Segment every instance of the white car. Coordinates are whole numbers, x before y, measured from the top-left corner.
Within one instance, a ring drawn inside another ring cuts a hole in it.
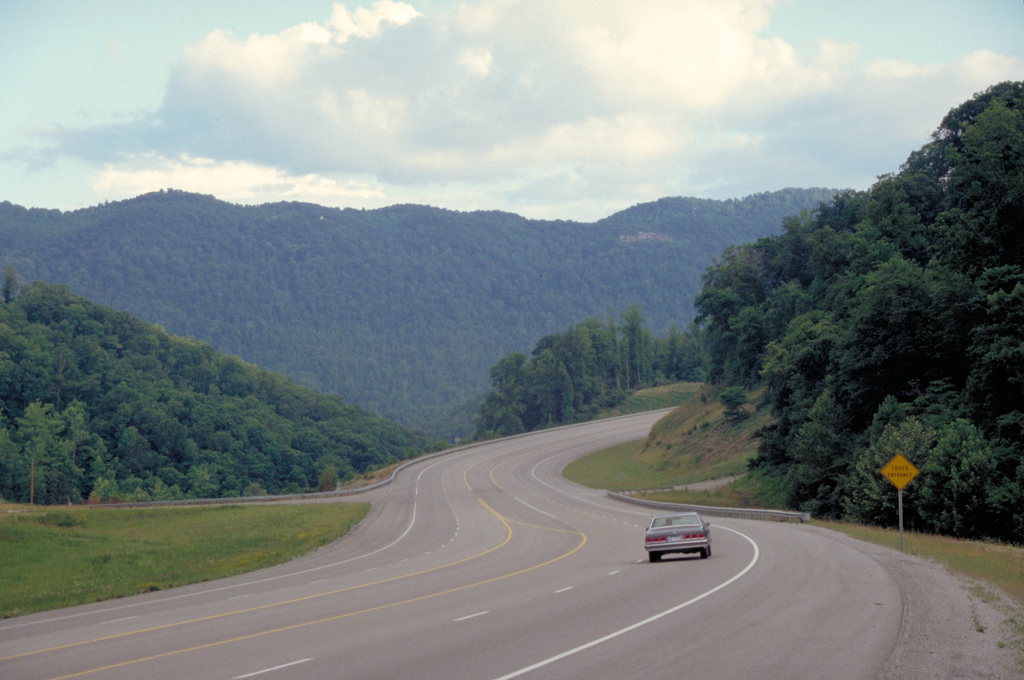
[[[699,553],[702,559],[710,557],[712,553],[710,526],[697,512],[685,512],[681,513],[661,515],[653,517],[645,533],[645,547],[648,553],[650,562],[658,562],[665,553]]]

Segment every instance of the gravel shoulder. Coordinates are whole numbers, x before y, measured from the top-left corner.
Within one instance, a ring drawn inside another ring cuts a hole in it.
[[[899,586],[903,602],[903,615],[900,634],[888,662],[879,676],[880,680],[988,679],[997,680],[1024,680],[1024,652],[1020,635],[1013,630],[1011,619],[1023,620],[1024,609],[989,587],[952,574],[934,562],[862,541],[822,527],[806,526],[806,530],[827,533],[830,538],[853,548],[880,562],[890,573]]]

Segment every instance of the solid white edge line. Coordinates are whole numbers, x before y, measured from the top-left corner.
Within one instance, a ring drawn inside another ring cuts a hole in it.
[[[512,497],[517,501],[521,503],[526,506],[532,510],[555,520],[559,520],[559,518],[552,514],[539,509],[527,502],[516,496]]]
[[[754,540],[742,533],[716,524],[718,528],[732,532],[747,540],[754,547],[754,556],[750,562],[745,568],[728,580],[709,590],[685,602],[614,632],[536,663],[495,679],[496,680],[511,680],[558,661],[640,628],[659,619],[672,614],[713,594],[731,584],[749,572],[757,562],[759,558],[759,548]]]
[[[126,621],[138,618],[137,616],[130,616],[121,618],[109,620],[99,622],[98,625],[107,625]]]
[[[481,616],[489,614],[489,611],[484,611],[473,614],[454,619],[453,622],[460,622],[475,618]]]
[[[242,675],[236,676],[231,680],[242,680],[260,675],[305,663],[314,660],[311,658],[304,659],[284,664],[271,668],[269,668]]]

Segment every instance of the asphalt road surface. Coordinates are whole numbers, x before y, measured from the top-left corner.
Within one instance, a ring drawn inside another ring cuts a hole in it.
[[[352,500],[373,500],[371,514],[343,540],[287,565],[236,578],[0,622],[0,679],[17,680],[69,678],[138,679],[350,678],[355,679],[619,679],[631,677],[875,679],[891,654],[900,631],[900,589],[883,567],[860,552],[798,524],[712,519],[713,557],[668,556],[658,563],[648,563],[642,534],[652,512],[567,482],[559,473],[566,463],[581,454],[645,436],[660,414],[646,414],[522,436],[458,450],[407,466],[391,484]]]

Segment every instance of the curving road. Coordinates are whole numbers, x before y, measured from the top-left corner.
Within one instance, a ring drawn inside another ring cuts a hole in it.
[[[590,451],[646,436],[659,412],[532,434],[463,449],[406,467],[393,483],[357,499],[374,501],[370,515],[344,539],[314,554],[274,569],[216,582],[0,622],[0,679],[23,680],[67,678],[166,679],[320,678],[443,679],[612,679],[666,675],[719,678],[877,678],[899,635],[902,606],[898,587],[882,566],[856,550],[795,524],[713,519],[714,556],[707,560],[684,555],[649,564],[641,540],[650,512],[567,482],[559,473],[568,461]]]

